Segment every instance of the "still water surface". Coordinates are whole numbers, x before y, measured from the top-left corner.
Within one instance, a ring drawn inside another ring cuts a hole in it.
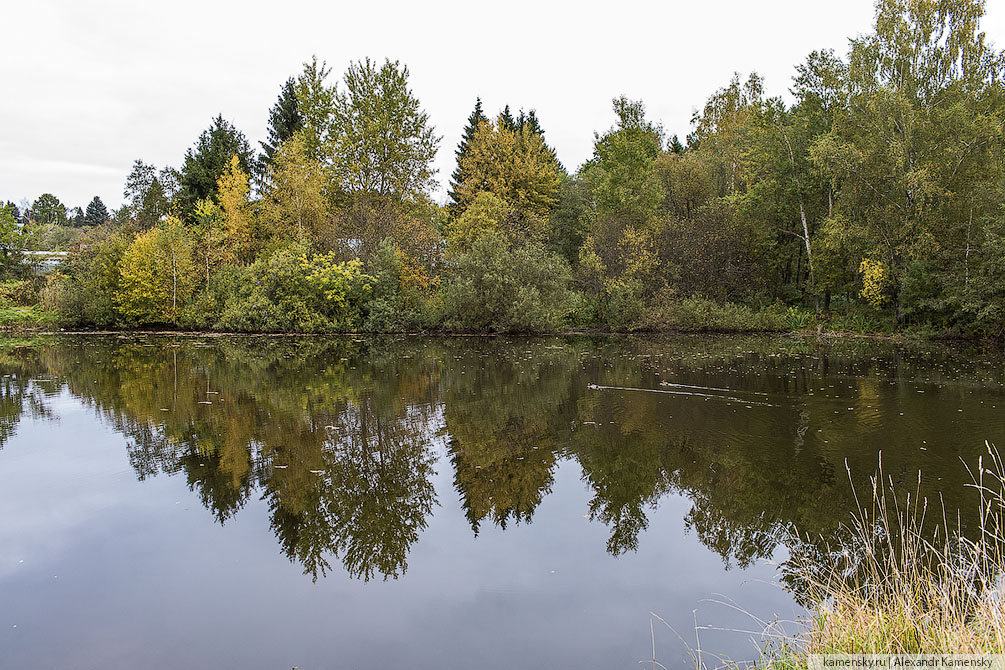
[[[864,492],[881,454],[885,473],[912,489],[923,469],[923,494],[942,496],[949,511],[960,509],[965,533],[974,503],[961,459],[974,464],[989,440],[1005,444],[1005,356],[976,346],[907,345],[855,340],[824,343],[799,338],[603,338],[485,339],[92,336],[0,338],[0,668],[633,668],[652,655],[651,619],[658,659],[670,668],[689,665],[686,646],[649,612],[657,613],[695,646],[696,623],[702,648],[736,659],[756,657],[753,617],[791,619],[803,611],[785,568],[793,555],[825,558],[818,538],[838,544],[854,506],[850,482]]]

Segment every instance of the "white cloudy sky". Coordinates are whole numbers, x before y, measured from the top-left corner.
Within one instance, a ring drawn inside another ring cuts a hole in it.
[[[762,73],[769,95],[786,93],[795,66],[813,49],[832,48],[845,54],[848,37],[871,30],[873,0],[692,0],[580,2],[312,2],[114,1],[6,0],[2,11],[4,40],[0,62],[0,201],[30,199],[50,191],[70,206],[84,206],[97,194],[111,207],[121,205],[123,181],[136,157],[160,166],[180,166],[184,152],[218,112],[235,124],[257,148],[281,84],[314,54],[328,62],[338,76],[352,59],[390,57],[410,66],[412,87],[443,137],[437,163],[443,182],[453,169],[453,151],[477,95],[492,114],[508,103],[514,110],[536,108],[547,136],[568,168],[574,168],[590,156],[593,132],[612,125],[611,98],[621,94],[645,101],[651,116],[684,138],[693,110],[737,71]],[[992,42],[1005,45],[1005,1],[990,0],[983,26]]]

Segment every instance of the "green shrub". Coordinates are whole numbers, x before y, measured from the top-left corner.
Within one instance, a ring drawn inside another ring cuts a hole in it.
[[[442,321],[446,328],[473,331],[514,332],[554,331],[564,326],[575,305],[574,294],[569,290],[570,270],[564,259],[536,246],[510,248],[500,236],[492,233],[482,236],[473,243],[470,251],[459,258],[453,275],[442,293]]]
[[[37,304],[39,300],[39,293],[42,282],[37,277],[14,280],[9,280],[0,282],[0,303],[18,306],[29,306]]]
[[[85,235],[81,250],[70,255],[65,266],[65,273],[55,273],[49,277],[42,298],[47,308],[57,313],[61,325],[72,326],[86,325],[102,327],[118,325],[120,319],[115,300],[121,281],[119,266],[122,257],[131,240],[131,236],[124,232],[109,231],[100,226],[95,232]]]
[[[605,282],[605,299],[601,304],[601,314],[604,322],[610,327],[620,330],[631,330],[644,325],[645,313],[643,293],[644,289],[641,281],[637,278],[624,278],[619,280]]]
[[[810,311],[793,306],[786,310],[785,315],[789,330],[802,330],[808,328],[814,319],[814,314]]]
[[[664,291],[658,298],[655,305],[646,313],[645,327],[698,332],[738,332],[783,331],[790,330],[790,313],[783,306],[776,305],[756,310],[746,306],[733,303],[719,303],[705,298],[695,297],[676,299]]]
[[[366,306],[362,329],[368,332],[406,332],[421,328],[425,321],[424,310],[432,283],[421,267],[410,262],[392,239],[386,238],[381,243],[370,264],[369,273],[374,279]]]
[[[360,329],[363,305],[369,297],[373,277],[362,273],[360,261],[338,262],[333,254],[310,254],[304,245],[293,244],[235,272],[229,281],[230,290],[218,326],[226,330],[253,332],[346,332]]]

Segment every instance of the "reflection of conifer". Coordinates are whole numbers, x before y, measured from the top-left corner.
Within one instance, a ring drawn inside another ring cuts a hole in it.
[[[487,519],[504,530],[509,521],[529,523],[535,510],[546,494],[550,492],[553,479],[553,469],[556,459],[555,451],[545,444],[536,445],[537,449],[509,431],[506,436],[514,441],[509,444],[492,440],[491,444],[476,444],[469,449],[454,438],[448,447],[455,474],[455,487],[461,496],[465,515],[477,536],[481,520]]]
[[[232,476],[221,466],[219,453],[201,453],[193,448],[179,458],[179,464],[185,473],[189,489],[197,492],[203,506],[212,511],[218,522],[223,523],[234,516],[243,507],[250,497],[251,483],[246,478],[235,487]]]
[[[508,346],[494,348],[485,346],[486,358],[467,369],[467,375],[450,375],[444,392],[445,402],[444,417],[449,435],[448,452],[455,471],[454,483],[466,516],[476,535],[482,520],[487,519],[503,528],[510,522],[529,522],[544,496],[550,491],[561,439],[566,438],[568,422],[560,417],[570,416],[574,409],[570,402],[570,372],[576,361],[576,349],[550,350],[529,360],[512,357]]]
[[[843,464],[846,458],[858,490],[867,490],[877,461],[872,443],[884,439],[884,461],[893,473],[916,473],[932,425],[953,425],[957,407],[889,389],[879,376],[927,380],[934,365],[953,370],[976,389],[987,382],[987,367],[946,354],[905,355],[892,345],[855,342],[831,344],[825,354],[798,343],[793,357],[812,355],[817,374],[846,378],[857,407],[891,405],[908,415],[927,415],[930,420],[889,432],[860,411],[833,414],[833,397],[800,395],[800,419],[789,405],[741,410],[734,405],[659,394],[586,391],[586,383],[651,386],[653,371],[640,362],[666,356],[665,343],[564,342],[554,347],[501,341],[367,344],[325,339],[234,339],[207,344],[193,341],[146,344],[97,339],[18,345],[0,354],[7,377],[0,381],[0,443],[25,415],[44,416],[49,389],[66,389],[126,438],[128,456],[138,479],[182,472],[204,505],[222,522],[232,517],[258,486],[272,511],[272,525],[284,552],[316,578],[341,563],[349,574],[365,579],[400,575],[436,501],[431,481],[433,424],[444,420],[448,456],[466,516],[476,532],[484,519],[501,526],[530,519],[549,490],[558,456],[576,459],[593,494],[589,511],[610,528],[609,551],[619,553],[636,548],[652,508],[669,495],[685,495],[692,505],[684,521],[698,540],[730,562],[743,566],[783,545],[810,561],[827,559],[817,545],[793,538],[813,536],[844,547],[840,524],[854,507]],[[735,392],[790,393],[792,359],[778,358],[775,344],[699,339],[677,342],[669,373],[680,380],[704,378],[727,368]],[[948,468],[923,482],[922,496],[943,495],[947,511],[962,510],[960,529],[967,538],[978,533],[973,496],[964,468]],[[808,423],[823,427],[830,443],[800,428]],[[962,456],[977,459],[980,442]]]

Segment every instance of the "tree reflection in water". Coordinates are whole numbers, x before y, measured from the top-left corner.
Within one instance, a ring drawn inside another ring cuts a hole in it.
[[[784,547],[790,554],[826,563],[825,542],[841,547],[843,524],[854,509],[845,461],[859,490],[866,490],[880,449],[892,479],[912,483],[919,468],[928,472],[923,495],[942,495],[948,510],[961,509],[964,534],[975,505],[960,458],[971,460],[1005,428],[994,406],[1001,397],[1001,358],[996,353],[969,349],[899,348],[889,343],[834,343],[762,338],[383,339],[232,337],[134,337],[11,338],[0,345],[0,449],[25,416],[52,417],[47,398],[65,392],[82,401],[127,438],[129,460],[139,479],[180,473],[221,525],[235,516],[255,494],[267,501],[271,526],[285,554],[315,580],[332,570],[334,561],[356,579],[398,577],[439,501],[432,480],[441,442],[462,510],[476,535],[483,524],[528,523],[553,486],[556,463],[575,460],[591,493],[588,516],[610,528],[607,550],[614,555],[637,550],[653,509],[673,494],[690,500],[684,525],[729,565],[746,566]],[[660,382],[687,385],[677,394],[660,393]],[[960,424],[959,407],[966,406],[968,422]]]

